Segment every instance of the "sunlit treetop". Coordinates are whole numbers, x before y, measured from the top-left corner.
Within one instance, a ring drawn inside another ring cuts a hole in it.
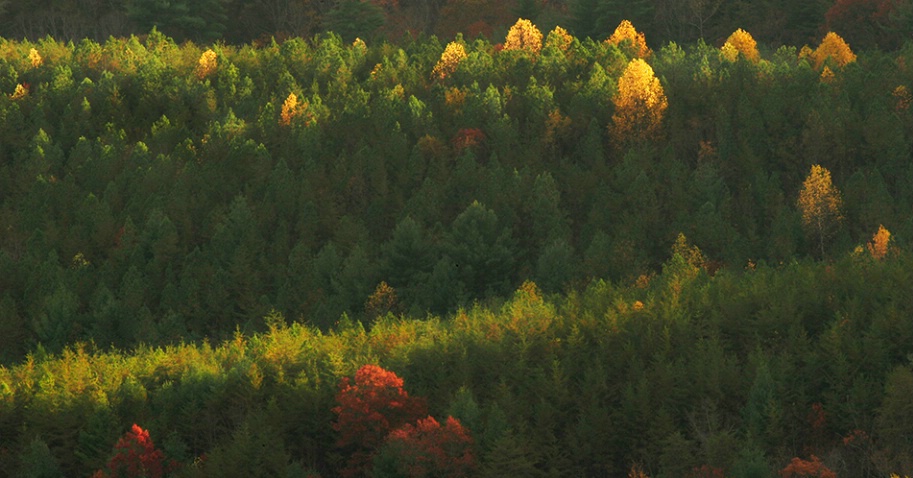
[[[32,67],[35,68],[39,67],[43,62],[42,58],[38,51],[34,48],[31,48],[29,53],[29,57]]]
[[[877,231],[873,236],[872,240],[867,245],[868,251],[872,258],[878,260],[882,260],[889,253],[891,233],[882,225],[880,225]]]
[[[543,35],[540,31],[531,21],[520,18],[509,30],[504,46],[504,50],[526,50],[534,54],[538,54],[542,46]]]
[[[761,59],[757,48],[757,44],[749,32],[739,28],[728,37],[721,50],[723,57],[729,61],[733,62],[737,60],[740,53],[747,59],[755,64]]]
[[[563,28],[560,26],[556,26],[548,35],[546,39],[546,45],[553,45],[562,51],[567,51],[573,41],[573,36]]]
[[[624,41],[629,41],[635,56],[642,59],[647,58],[653,53],[646,43],[644,34],[641,32],[637,32],[635,28],[631,22],[627,20],[622,20],[611,36],[605,42],[618,46],[622,45]]]
[[[856,56],[842,37],[833,32],[829,32],[821,42],[817,49],[815,49],[811,56],[816,69],[820,69],[828,59],[832,60],[836,66],[843,67],[848,64],[856,61]]]
[[[648,63],[642,59],[634,58],[627,66],[618,82],[618,92],[612,99],[616,110],[613,116],[613,133],[620,141],[629,138],[642,138],[650,135],[661,123],[664,112],[668,106],[668,101],[661,83]]]
[[[212,49],[208,49],[202,53],[198,61],[198,64],[195,71],[196,76],[200,79],[204,79],[205,78],[214,72],[217,66],[217,55]]]
[[[14,100],[18,100],[27,96],[29,91],[27,86],[20,83],[16,85],[14,92],[9,97]]]
[[[823,83],[830,83],[834,80],[835,76],[834,72],[827,66],[825,65],[821,72],[819,80]]]
[[[439,60],[432,72],[432,76],[436,79],[442,80],[455,72],[460,62],[468,56],[462,43],[456,42],[450,42],[446,47]]]

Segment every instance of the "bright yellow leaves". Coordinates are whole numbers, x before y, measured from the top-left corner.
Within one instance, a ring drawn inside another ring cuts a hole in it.
[[[510,28],[504,46],[504,50],[525,50],[534,54],[538,54],[542,47],[543,36],[539,29],[530,21],[521,18]]]
[[[632,138],[644,138],[650,136],[660,125],[665,111],[669,105],[662,86],[655,76],[652,68],[643,59],[635,58],[627,66],[618,82],[618,92],[612,99],[615,107],[615,111],[612,118],[614,124],[609,130],[617,140],[622,141]]]
[[[644,34],[637,32],[632,23],[627,20],[623,20],[618,26],[611,36],[605,42],[617,46],[621,46],[624,42],[628,42],[628,45],[633,48],[633,53],[636,57],[641,59],[648,58],[652,53],[646,43]]]
[[[195,73],[198,78],[202,80],[214,72],[217,67],[217,55],[213,50],[209,49],[202,53],[198,61],[198,64],[195,70]]]
[[[877,260],[881,260],[888,254],[890,247],[890,240],[891,234],[883,225],[879,225],[878,231],[873,236],[872,240],[867,245],[867,249],[872,258]]]
[[[30,61],[32,67],[35,68],[39,67],[43,62],[42,58],[38,51],[34,48],[32,48],[29,53],[29,57]]]
[[[9,97],[14,100],[18,100],[27,96],[29,91],[27,87],[21,84],[17,84],[17,85],[12,95]]]
[[[832,183],[830,171],[819,165],[814,165],[804,182],[797,203],[802,215],[802,223],[810,235],[817,236],[822,256],[824,255],[824,242],[826,237],[830,235],[836,225],[842,220],[841,207],[842,203],[840,193]]]
[[[842,68],[848,64],[856,61],[856,56],[851,50],[848,44],[840,36],[833,32],[829,32],[824,38],[816,50],[811,53],[810,57],[813,62],[816,69],[820,69],[829,58],[838,66]]]
[[[819,78],[822,83],[830,83],[834,80],[835,76],[833,72],[828,66],[824,66],[821,73]]]
[[[729,36],[721,49],[721,53],[724,58],[731,62],[737,61],[739,54],[743,55],[749,61],[756,63],[760,60],[760,55],[757,48],[757,43],[748,32],[740,28],[738,29]]]
[[[289,126],[294,118],[300,116],[303,111],[305,105],[299,105],[297,95],[290,93],[284,102],[281,109],[279,123],[284,126]]]
[[[442,80],[454,73],[462,60],[468,57],[463,45],[458,42],[450,42],[446,47],[439,60],[432,72],[432,76],[437,79]]]

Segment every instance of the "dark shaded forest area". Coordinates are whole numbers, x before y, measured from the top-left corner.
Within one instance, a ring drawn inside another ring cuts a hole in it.
[[[440,22],[389,41],[381,39],[391,20],[385,15],[369,31],[269,39],[253,26],[236,45],[183,33],[164,23],[140,37],[62,40],[83,31],[29,40],[0,40],[0,361],[0,468],[16,476],[377,476],[885,477],[913,475],[913,249],[913,45],[902,30],[892,44],[856,43],[826,30],[833,8],[824,8],[794,47],[711,21],[676,38],[645,1],[646,33],[625,20],[607,26],[613,10],[601,2],[589,37],[523,20],[486,26],[498,36],[438,36]],[[520,2],[538,18],[581,20],[570,6]],[[343,2],[314,17],[328,22],[343,8],[368,8],[366,2]],[[138,27],[138,0],[120,21]],[[893,1],[887,19],[901,18],[906,4]],[[382,10],[411,8],[403,2],[374,5]],[[885,20],[876,38],[892,38]],[[7,21],[20,7],[5,3]]]

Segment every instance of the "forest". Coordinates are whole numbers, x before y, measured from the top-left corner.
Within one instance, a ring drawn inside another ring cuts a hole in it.
[[[84,32],[0,41],[0,469],[16,477],[86,476],[491,477],[607,476],[636,478],[901,477],[913,475],[913,48],[900,0],[879,11],[877,42],[824,30],[817,24],[791,44],[708,21],[706,34],[682,33],[677,44],[655,16],[644,25],[593,15],[601,36],[520,18],[507,26],[441,36],[437,25],[384,40],[382,20],[362,38],[353,31],[226,41],[183,36],[166,23],[140,34],[96,40]],[[573,20],[574,5],[518,2],[543,18],[553,9]],[[1,2],[9,20],[17,6]],[[408,8],[405,0],[376,7]]]

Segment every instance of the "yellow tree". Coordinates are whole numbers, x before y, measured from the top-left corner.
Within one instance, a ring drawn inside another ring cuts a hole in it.
[[[856,56],[842,37],[833,32],[829,32],[814,51],[811,56],[817,70],[821,67],[829,57],[838,67],[843,67],[848,64],[856,61]]]
[[[212,49],[208,49],[200,55],[195,72],[196,76],[202,80],[214,72],[217,67],[217,55]]]
[[[653,69],[643,59],[635,58],[627,66],[618,82],[618,92],[612,100],[615,107],[615,111],[612,117],[613,123],[609,130],[617,140],[622,142],[630,138],[644,138],[652,135],[661,123],[664,112],[668,106],[668,101],[659,80],[655,77]]]
[[[761,59],[758,51],[756,42],[748,32],[740,28],[735,31],[728,37],[721,50],[724,58],[732,62],[737,60],[740,53],[751,62],[756,63]]]
[[[459,64],[463,59],[467,58],[467,54],[463,45],[458,42],[450,42],[446,47],[438,62],[433,69],[432,74],[435,79],[443,80],[455,72]]]
[[[841,208],[841,197],[839,192],[832,182],[830,172],[825,168],[819,165],[814,165],[804,182],[797,203],[802,215],[802,222],[808,234],[817,237],[822,257],[824,256],[824,241],[833,231],[842,219]]]
[[[883,225],[879,225],[878,231],[874,235],[871,241],[867,245],[868,251],[873,258],[877,260],[882,260],[889,252],[891,234]]]
[[[618,46],[622,46],[625,41],[629,42],[628,44],[632,49],[633,54],[638,58],[644,59],[649,57],[653,53],[646,43],[644,34],[641,32],[637,32],[635,28],[631,22],[627,20],[622,20],[611,36],[605,42],[611,44]]]
[[[530,21],[525,19],[520,18],[509,30],[504,46],[504,50],[526,50],[534,54],[538,54],[542,47],[543,36],[539,29]]]

